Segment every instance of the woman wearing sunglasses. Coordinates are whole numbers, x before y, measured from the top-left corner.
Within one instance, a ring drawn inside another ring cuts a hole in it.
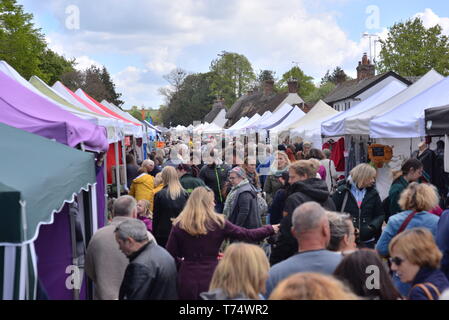
[[[391,268],[398,275],[402,282],[408,283],[412,286],[408,296],[409,300],[437,300],[443,291],[449,288],[449,281],[440,269],[440,264],[442,255],[435,242],[432,234],[428,229],[422,228],[414,228],[405,231],[393,238],[389,245]]]

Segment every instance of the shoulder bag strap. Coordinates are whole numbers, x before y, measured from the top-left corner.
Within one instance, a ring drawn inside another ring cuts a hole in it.
[[[429,300],[434,300],[434,298],[430,291],[427,287],[428,284],[437,294],[437,296],[440,296],[441,293],[440,292],[434,285],[428,282],[424,283],[416,284],[413,288],[417,287],[421,288],[424,292],[428,299]]]
[[[417,213],[415,210],[414,212],[410,213],[406,219],[404,221],[398,230],[397,234],[398,234],[405,230],[405,229],[409,223]]]
[[[349,193],[350,191],[346,189],[346,191],[342,206],[340,212],[342,212],[343,213],[349,196]]]

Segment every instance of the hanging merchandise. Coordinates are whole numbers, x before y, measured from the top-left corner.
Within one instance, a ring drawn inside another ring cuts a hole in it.
[[[368,155],[370,160],[374,163],[377,168],[382,168],[384,164],[390,162],[393,156],[393,151],[391,147],[389,146],[378,144],[371,144],[368,148]]]
[[[331,155],[330,159],[334,161],[335,166],[337,172],[341,172],[345,171],[345,158],[344,154],[345,146],[345,142],[344,138],[340,138],[336,143],[332,138],[328,142],[324,143],[322,149],[327,149],[331,150]]]

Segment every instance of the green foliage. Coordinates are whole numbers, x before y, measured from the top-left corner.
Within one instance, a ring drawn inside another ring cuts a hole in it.
[[[322,85],[327,83],[330,82],[336,85],[343,82],[347,81],[352,79],[344,72],[344,70],[339,67],[336,67],[333,71],[331,75],[328,69],[327,74],[321,79],[321,83]]]
[[[192,74],[186,77],[180,86],[178,91],[174,93],[168,105],[160,108],[161,119],[165,126],[173,126],[182,125],[187,126],[199,119],[202,119],[210,110],[214,101],[214,96],[211,89],[212,79],[211,73],[204,74],[201,73],[197,74]]]
[[[119,98],[123,95],[122,94],[116,92],[116,88],[107,69],[103,66],[102,73],[101,71],[100,78],[106,89],[110,97],[108,101],[114,104],[119,107],[125,103]]]
[[[336,85],[332,82],[326,82],[319,87],[314,90],[308,95],[304,98],[305,102],[309,104],[314,104],[325,97],[332,91],[335,89]]]
[[[61,76],[66,73],[74,71],[75,59],[68,60],[64,57],[59,55],[51,50],[47,49],[44,53],[42,57],[42,62],[39,66],[41,70],[45,75],[42,79],[50,85],[54,84],[56,81],[60,80]]]
[[[299,86],[299,90],[298,94],[302,97],[305,97],[312,93],[316,88],[313,82],[313,77],[307,76],[299,67],[295,66],[287,72],[283,74],[282,79],[278,83],[278,88],[279,86],[283,92],[288,90],[287,84],[289,79],[293,78],[298,80]]]
[[[236,100],[242,96],[245,91],[249,89],[251,84],[255,81],[256,77],[250,62],[244,55],[223,51],[218,58],[212,61],[210,68],[211,74],[211,89],[214,96],[224,98],[226,106],[232,106]]]
[[[379,72],[393,71],[403,76],[421,76],[428,72],[432,68],[445,76],[449,76],[449,38],[442,34],[442,30],[441,26],[437,25],[431,28],[425,28],[420,18],[416,18],[402,23],[397,23],[389,29],[388,39],[380,41],[382,48],[380,54],[380,61],[378,65]]]
[[[32,22],[33,16],[23,11],[23,6],[17,4],[16,0],[0,0],[0,60],[4,60],[17,70],[21,75],[27,79],[34,75],[45,78],[45,74],[40,68],[42,61],[42,57],[46,48],[46,44],[41,30],[36,28]]]
[[[75,70],[62,75],[61,80],[67,87],[73,91],[80,88],[93,98],[100,102],[104,100],[114,104],[119,107],[123,104],[123,101],[119,100],[121,94],[117,93],[115,89],[115,84],[113,83],[108,71],[104,66],[100,69],[99,67],[92,65],[91,67],[83,71]]]

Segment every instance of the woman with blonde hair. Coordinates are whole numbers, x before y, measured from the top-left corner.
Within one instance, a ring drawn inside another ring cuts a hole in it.
[[[209,292],[205,292],[200,295],[205,300],[258,300],[264,298],[260,295],[265,293],[266,289],[266,283],[270,266],[265,253],[259,246],[243,243],[233,243],[225,250],[223,259],[218,264],[213,275],[209,289]]]
[[[393,237],[405,230],[408,229],[420,227],[424,227],[430,230],[434,237],[436,236],[439,218],[438,216],[428,212],[437,205],[439,200],[437,192],[433,186],[428,184],[419,184],[413,181],[402,193],[399,202],[400,206],[404,211],[391,216],[377,244],[376,248],[382,256],[389,256],[389,244]]]
[[[256,242],[272,235],[280,229],[278,225],[273,226],[269,225],[251,230],[239,227],[225,220],[224,216],[215,212],[214,207],[214,193],[210,188],[198,187],[191,194],[183,211],[173,222],[173,227],[167,245],[167,249],[178,262],[178,294],[180,300],[195,300],[200,298],[200,293],[207,291],[214,271],[218,263],[217,259],[222,242],[226,239],[231,239]]]
[[[154,200],[154,208],[153,212],[154,214],[153,227],[154,235],[159,245],[165,247],[167,241],[172,227],[172,220],[178,216],[183,209],[188,199],[188,193],[183,189],[179,180],[177,172],[175,168],[167,165],[163,170],[161,175],[163,184],[164,185],[163,189],[156,194]]]
[[[278,178],[282,176],[282,173],[287,171],[290,165],[290,161],[287,154],[282,151],[276,151],[274,155],[274,159],[273,163],[270,168],[270,173],[266,179],[263,190],[266,194],[267,204],[271,205],[274,196],[277,190],[279,190],[282,186]]]
[[[429,229],[435,238],[437,232],[439,217],[429,212],[433,208],[437,205],[439,200],[437,191],[432,185],[424,184],[420,184],[413,182],[402,192],[399,201],[399,205],[404,211],[391,216],[386,225],[376,246],[376,250],[384,257],[391,255],[389,251],[389,245],[393,237],[408,229],[422,227]],[[394,275],[393,279],[397,288],[403,296],[407,296],[410,289],[410,285],[400,281],[398,276]]]
[[[368,164],[360,164],[350,171],[350,175],[345,184],[338,187],[332,198],[335,204],[337,211],[347,213],[352,216],[354,227],[359,231],[359,246],[374,249],[376,237],[380,234],[384,218],[384,212],[380,196],[375,186],[377,172],[375,168]]]
[[[340,281],[329,275],[314,273],[297,273],[287,278],[281,282],[279,284],[272,293],[269,298],[271,300],[359,300],[359,298],[347,287]]]
[[[440,270],[440,266],[442,255],[435,242],[434,237],[428,229],[424,228],[412,228],[401,233],[393,238],[389,245],[391,267],[393,271],[397,273],[402,282],[411,284],[412,287],[407,298],[411,300],[437,300],[443,291],[449,288],[449,282],[444,273]]]

